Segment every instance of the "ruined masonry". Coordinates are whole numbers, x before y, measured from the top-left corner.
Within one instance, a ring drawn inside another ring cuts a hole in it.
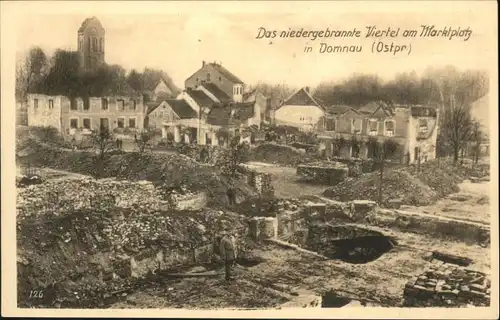
[[[271,174],[265,173],[257,173],[252,171],[248,176],[248,184],[257,190],[258,193],[263,196],[267,196],[271,197],[274,196],[274,189],[272,185],[272,178]]]
[[[424,307],[429,306],[440,307],[463,307],[471,305],[476,306],[490,306],[490,294],[491,282],[484,273],[464,268],[457,265],[447,263],[437,260],[433,260],[430,268],[421,275],[409,281],[405,286],[404,292],[405,306],[412,307]]]

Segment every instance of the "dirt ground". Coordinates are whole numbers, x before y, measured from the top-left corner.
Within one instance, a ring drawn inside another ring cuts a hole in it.
[[[325,260],[289,249],[285,249],[272,244],[262,244],[253,254],[263,259],[262,263],[251,267],[237,266],[235,270],[236,280],[227,284],[223,278],[223,267],[217,268],[217,276],[176,279],[160,279],[144,285],[142,289],[122,296],[121,300],[108,307],[113,308],[188,308],[192,309],[225,308],[239,309],[260,308],[276,308],[288,301],[296,298],[292,292],[305,290],[320,295],[332,289],[340,296],[367,302],[377,306],[394,307],[401,305],[405,283],[413,277],[419,275],[427,268],[429,263],[426,259],[433,250],[441,250],[445,247],[447,253],[468,257],[474,261],[470,268],[487,273],[491,272],[489,255],[491,249],[459,242],[451,242],[420,234],[406,233],[385,229],[379,229],[386,235],[395,237],[398,242],[397,246],[374,261],[364,264],[351,264],[337,260]],[[473,183],[465,182],[460,185],[460,193],[452,195],[428,207],[405,207],[404,210],[440,215],[451,218],[466,219],[484,223],[489,223],[489,182]],[[295,169],[260,163],[250,163],[250,168],[273,174],[273,183],[278,197],[291,198],[306,195],[320,195],[326,187],[301,183],[296,180]],[[69,177],[73,175],[66,172],[44,168],[43,174],[52,178]]]
[[[433,205],[416,207],[405,206],[400,209],[407,211],[435,215],[451,218],[489,224],[491,220],[489,200],[490,194],[490,182],[486,181],[475,183],[469,181],[465,181],[459,185],[460,192],[449,196],[440,200]],[[286,198],[295,198],[305,195],[320,195],[328,186],[304,183],[297,181],[296,169],[288,167],[284,167],[271,164],[255,162],[251,162],[247,166],[259,172],[271,173],[273,177],[273,184],[276,196]]]
[[[484,257],[489,255],[489,249],[453,242],[448,242],[416,234],[385,231],[398,239],[398,246],[374,261],[364,264],[351,264],[337,260],[325,260],[289,249],[270,244],[263,244],[254,252],[256,256],[263,258],[264,262],[252,267],[238,266],[235,270],[236,278],[234,282],[226,283],[223,279],[223,269],[219,269],[219,275],[215,277],[200,277],[177,280],[166,280],[152,284],[144,289],[130,294],[110,307],[115,308],[188,308],[192,309],[219,308],[275,308],[282,304],[295,298],[291,292],[311,292],[317,295],[321,295],[328,291],[333,291],[340,296],[369,303],[375,306],[396,307],[401,305],[405,283],[413,277],[418,275],[428,268],[429,263],[426,258],[432,250],[447,248],[447,252],[463,255],[472,258],[473,264],[470,268],[489,273],[490,261]]]
[[[420,207],[413,207],[405,206],[403,210],[441,216],[461,220],[471,221],[486,224],[491,224],[491,212],[489,200],[490,194],[491,182],[489,181],[474,183],[469,181],[465,181],[459,185],[460,193],[452,194],[438,201],[434,204],[430,206]]]

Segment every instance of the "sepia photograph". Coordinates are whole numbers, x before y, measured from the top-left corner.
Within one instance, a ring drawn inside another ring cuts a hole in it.
[[[494,2],[461,2],[452,8],[448,2],[393,1],[378,9],[375,2],[290,2],[290,8],[283,2],[194,2],[81,2],[81,8],[65,2],[5,2],[2,10],[2,46],[2,278],[9,282],[9,303],[16,312],[43,310],[74,312],[108,309],[127,316],[127,310],[166,309],[220,311],[302,310],[307,318],[321,310],[321,317],[354,316],[379,307],[381,318],[389,315],[426,318],[441,308],[458,316],[485,313],[485,318],[498,316],[498,241],[497,118],[498,114],[497,27]],[[2,284],[2,301],[7,293]]]

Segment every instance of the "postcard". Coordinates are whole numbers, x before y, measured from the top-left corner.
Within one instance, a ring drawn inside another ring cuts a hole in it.
[[[495,1],[265,1],[102,1],[2,1],[2,93],[2,314],[6,316],[105,317],[408,318],[498,319],[498,121],[498,37]]]

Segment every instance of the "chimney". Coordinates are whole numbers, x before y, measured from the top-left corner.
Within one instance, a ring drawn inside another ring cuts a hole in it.
[[[202,67],[206,66],[204,65],[206,64],[204,60],[202,62]]]
[[[305,89],[304,90],[308,93],[310,93],[310,88],[311,87],[307,86],[303,88]]]

